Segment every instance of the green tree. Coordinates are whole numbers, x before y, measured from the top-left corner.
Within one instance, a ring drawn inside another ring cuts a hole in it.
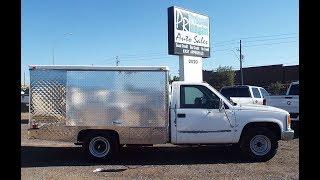
[[[235,81],[235,73],[231,66],[219,66],[216,71],[212,71],[212,73],[210,79],[208,83],[218,90],[225,86],[233,86]]]
[[[268,92],[273,95],[279,95],[284,93],[286,89],[286,86],[283,84],[279,82],[275,82],[277,83],[271,83],[268,87]]]
[[[179,81],[179,76],[173,76],[172,79],[170,75],[170,80],[169,81],[170,85],[173,81]]]

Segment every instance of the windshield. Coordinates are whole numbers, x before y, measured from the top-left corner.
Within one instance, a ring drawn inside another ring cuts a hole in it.
[[[227,87],[229,88],[224,88],[221,90],[221,94],[227,98],[230,99],[230,97],[251,97],[250,95],[249,88],[247,87]]]
[[[217,93],[215,94],[219,96],[220,95],[222,99],[230,104],[230,105],[234,106],[237,104],[231,101],[222,94],[209,84],[208,84],[214,91],[214,93]]]

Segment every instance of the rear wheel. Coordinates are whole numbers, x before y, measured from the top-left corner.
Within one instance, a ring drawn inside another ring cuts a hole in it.
[[[241,149],[244,154],[251,159],[257,161],[267,161],[274,157],[277,151],[278,145],[278,141],[275,134],[267,128],[263,128],[257,127],[258,128],[248,130],[245,136],[241,139],[240,146]]]
[[[104,159],[110,159],[115,153],[117,149],[117,142],[115,138],[112,134],[108,133],[93,133],[87,138],[86,139],[84,143],[84,148],[89,158],[97,160]]]

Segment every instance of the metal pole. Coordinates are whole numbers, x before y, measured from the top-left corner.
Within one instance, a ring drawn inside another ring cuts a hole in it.
[[[52,62],[54,66],[54,57],[55,49],[56,41],[59,39],[55,39],[53,42],[52,51]],[[63,34],[64,36],[68,35],[72,35],[72,33],[65,33]]]
[[[120,61],[118,60],[118,56],[116,56],[116,65],[117,67]]]
[[[241,39],[240,41],[240,67],[241,81],[241,85],[243,85],[243,75],[242,62],[242,58],[241,45]]]
[[[25,70],[24,72],[24,88],[25,86]]]

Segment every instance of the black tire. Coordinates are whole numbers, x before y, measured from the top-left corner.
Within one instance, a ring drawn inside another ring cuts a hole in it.
[[[90,133],[84,141],[83,146],[85,152],[90,159],[95,160],[104,160],[111,159],[117,152],[119,148],[118,145],[116,137],[111,133]]]
[[[260,127],[256,127],[254,128],[247,130],[249,131],[244,132],[243,136],[240,141],[240,148],[241,150],[245,155],[246,156],[252,160],[257,161],[264,162],[269,160],[274,157],[277,151],[278,145],[278,141],[276,137],[275,133],[266,128]]]

